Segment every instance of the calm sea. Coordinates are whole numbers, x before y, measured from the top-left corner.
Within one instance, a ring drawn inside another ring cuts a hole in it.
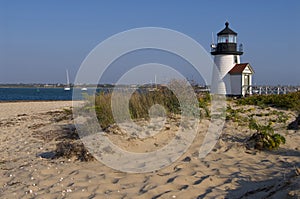
[[[64,91],[64,89],[62,88],[0,88],[0,101],[34,101],[55,100],[72,100],[72,96],[73,90],[69,91]],[[91,93],[93,92],[88,90],[86,91],[82,91],[79,89],[80,92],[76,92],[76,93],[80,93],[76,96],[75,100],[82,99],[83,97],[83,93],[93,94]]]

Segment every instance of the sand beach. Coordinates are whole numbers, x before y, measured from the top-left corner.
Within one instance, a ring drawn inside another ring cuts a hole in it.
[[[177,198],[181,199],[192,198],[300,198],[299,170],[300,166],[300,130],[287,130],[284,126],[294,120],[297,115],[293,112],[284,110],[264,109],[252,106],[243,106],[245,116],[254,113],[261,122],[268,117],[276,117],[276,115],[263,113],[279,111],[288,116],[286,123],[274,124],[274,129],[286,136],[286,143],[277,150],[271,151],[262,151],[246,148],[246,140],[253,131],[237,122],[228,119],[226,123],[219,141],[211,152],[203,159],[198,158],[198,151],[202,140],[197,136],[193,144],[184,155],[175,162],[167,167],[153,172],[131,174],[112,169],[98,161],[89,159],[81,161],[76,155],[68,157],[56,157],[58,143],[69,141],[79,143],[70,113],[72,102],[68,101],[54,101],[50,102],[18,102],[0,103],[0,149],[1,153],[0,160],[0,198],[129,198],[149,198],[158,199]],[[131,144],[126,145],[127,149],[151,147],[153,143],[135,139]],[[203,135],[206,131],[210,120],[203,118],[201,122],[198,134]],[[124,136],[120,134],[111,134],[111,140],[117,140],[116,136]],[[170,132],[165,135],[170,136]],[[156,144],[154,148],[160,146]]]

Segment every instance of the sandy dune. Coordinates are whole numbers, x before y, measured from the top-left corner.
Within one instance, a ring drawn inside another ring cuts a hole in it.
[[[209,123],[208,119],[201,120],[201,128],[198,136],[193,144],[181,158],[169,166],[155,172],[136,174],[129,174],[114,170],[97,161],[82,162],[74,159],[61,157],[52,159],[57,143],[70,139],[77,139],[67,135],[75,131],[71,118],[63,109],[71,106],[71,102],[22,102],[18,103],[0,103],[0,149],[1,153],[0,160],[0,198],[154,198],[271,198],[300,198],[299,189],[300,185],[299,178],[300,156],[300,132],[292,130],[282,130],[281,126],[286,124],[274,124],[286,138],[288,142],[277,151],[257,151],[253,149],[246,149],[245,140],[252,132],[246,127],[232,121],[226,122],[221,138],[211,153],[203,159],[198,159],[198,151],[202,141],[201,137],[205,132]],[[132,151],[137,147],[138,151],[144,143],[146,148],[155,143],[138,140],[134,140],[132,144]],[[253,114],[262,113],[266,110],[249,107],[249,113]],[[287,123],[291,122],[295,116],[293,112],[284,111],[289,117]],[[123,136],[111,133],[110,138],[117,141],[117,136]],[[264,121],[264,116],[258,115],[259,120]],[[131,145],[124,145],[129,150]],[[150,146],[154,149],[159,146]]]

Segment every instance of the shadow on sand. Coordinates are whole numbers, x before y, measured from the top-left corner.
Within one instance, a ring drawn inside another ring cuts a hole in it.
[[[281,198],[287,198],[300,199],[300,162],[296,162],[290,163],[283,161],[279,161],[275,164],[279,164],[281,168],[286,170],[282,175],[268,180],[258,181],[250,181],[246,179],[242,179],[237,182],[239,185],[238,189],[228,191],[228,193],[225,198],[231,199],[254,198],[276,198],[274,199]],[[283,149],[275,151],[269,151],[269,153],[279,155],[284,158],[284,156],[295,156],[300,157],[300,152],[296,150]],[[290,168],[290,170],[285,169],[286,168]],[[272,163],[271,168],[273,164]]]

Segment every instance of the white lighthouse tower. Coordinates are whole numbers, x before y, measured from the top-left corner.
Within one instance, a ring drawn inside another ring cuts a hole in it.
[[[216,65],[219,70],[219,74],[224,83],[218,86],[218,93],[222,94],[231,95],[245,95],[249,86],[251,86],[252,82],[252,77],[253,71],[251,67],[248,63],[244,64],[240,64],[240,57],[243,53],[243,47],[241,43],[237,49],[237,33],[229,28],[229,24],[227,21],[225,24],[225,28],[217,34],[217,44],[211,44],[211,53],[214,57],[214,61]]]

